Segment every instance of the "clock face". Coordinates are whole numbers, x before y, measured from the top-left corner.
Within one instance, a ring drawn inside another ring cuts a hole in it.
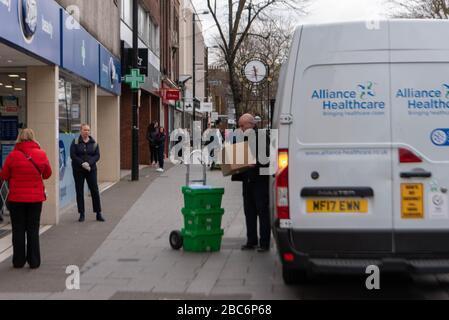
[[[247,79],[251,82],[254,83],[258,83],[263,82],[267,75],[267,68],[265,64],[261,61],[257,60],[253,60],[253,61],[248,62],[244,68],[244,74]]]

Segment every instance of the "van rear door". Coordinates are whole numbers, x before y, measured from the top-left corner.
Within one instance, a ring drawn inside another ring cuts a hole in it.
[[[364,24],[341,25],[304,30],[296,73],[291,112],[293,117],[290,133],[289,152],[289,182],[290,216],[293,228],[292,241],[298,251],[313,254],[329,254],[392,253],[392,168],[390,91],[390,73],[387,28],[383,21],[377,30],[368,29]]]
[[[391,28],[392,51],[391,55],[392,114],[392,136],[394,144],[393,169],[394,183],[393,187],[394,201],[394,252],[404,254],[449,254],[449,111],[449,44],[439,40],[439,35],[449,32],[449,23],[423,23],[411,25],[396,21],[392,21]],[[410,43],[402,37],[405,32],[414,34],[413,43]],[[434,39],[428,35],[436,35]]]

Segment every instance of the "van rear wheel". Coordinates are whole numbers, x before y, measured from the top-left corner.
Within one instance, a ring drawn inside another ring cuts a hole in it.
[[[307,283],[310,279],[307,270],[301,269],[296,269],[288,268],[284,266],[283,269],[283,274],[282,272],[284,283],[287,285],[292,285],[303,284]]]

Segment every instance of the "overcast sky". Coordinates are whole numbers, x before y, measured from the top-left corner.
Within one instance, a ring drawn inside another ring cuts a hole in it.
[[[309,14],[304,17],[296,17],[298,24],[303,23],[331,22],[334,21],[360,20],[381,18],[384,17],[386,11],[385,6],[386,0],[311,0],[311,4],[308,10]],[[210,16],[200,15],[203,22],[204,33],[207,40],[207,45],[212,45],[211,41],[211,37],[216,31],[213,21]],[[192,0],[198,12],[200,12],[207,9],[207,0]]]

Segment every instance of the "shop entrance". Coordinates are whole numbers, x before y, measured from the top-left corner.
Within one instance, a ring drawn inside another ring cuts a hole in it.
[[[26,73],[18,72],[12,68],[9,72],[0,72],[0,134],[1,156],[0,160],[2,167],[7,157],[14,147],[17,137],[19,129],[26,127]]]

